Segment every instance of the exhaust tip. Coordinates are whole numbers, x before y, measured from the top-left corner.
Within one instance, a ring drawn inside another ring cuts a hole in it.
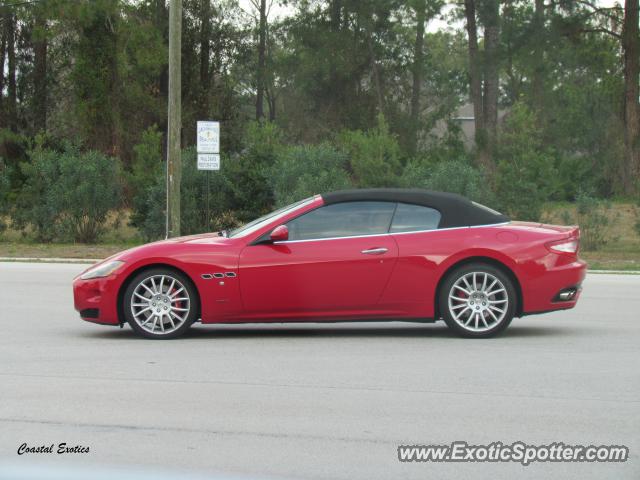
[[[574,299],[579,289],[575,287],[570,287],[562,290],[555,295],[553,302],[561,302],[570,301]]]

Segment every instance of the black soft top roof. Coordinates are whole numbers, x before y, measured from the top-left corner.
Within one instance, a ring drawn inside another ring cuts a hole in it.
[[[509,217],[475,203],[458,194],[431,191],[422,189],[377,188],[375,189],[359,189],[335,191],[321,195],[325,204],[331,204],[354,201],[384,201],[405,203],[426,206],[438,210],[441,214],[441,219],[438,228],[444,228],[486,225],[508,222]]]

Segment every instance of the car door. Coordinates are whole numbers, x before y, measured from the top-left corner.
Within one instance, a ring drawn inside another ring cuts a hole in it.
[[[391,309],[398,308],[411,317],[433,317],[435,293],[439,279],[438,270],[440,261],[448,255],[454,245],[455,231],[438,230],[442,214],[436,209],[421,205],[398,203],[389,232],[398,245],[398,259],[388,285],[380,302],[381,306]]]
[[[289,240],[281,242],[249,245],[240,254],[239,277],[244,313],[272,316],[312,315],[345,316],[375,314],[379,300],[386,286],[397,259],[398,251],[396,243],[388,231],[395,207],[395,202],[343,202],[324,206],[306,213],[288,222]]]

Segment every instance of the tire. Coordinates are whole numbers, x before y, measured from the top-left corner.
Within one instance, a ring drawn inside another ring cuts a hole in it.
[[[488,264],[479,262],[464,265],[449,273],[442,284],[438,294],[439,307],[443,318],[448,327],[460,336],[472,338],[485,338],[494,336],[505,330],[511,322],[516,311],[517,303],[517,297],[515,288],[511,279],[500,269]]]
[[[123,311],[125,319],[136,333],[146,338],[157,339],[172,339],[183,335],[197,318],[199,303],[197,292],[190,279],[183,274],[167,268],[153,268],[139,273],[132,278],[125,291],[123,301]]]

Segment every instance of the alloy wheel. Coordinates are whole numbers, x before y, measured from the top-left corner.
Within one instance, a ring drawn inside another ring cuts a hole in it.
[[[467,331],[477,333],[486,332],[493,329],[505,319],[509,306],[509,299],[507,289],[500,279],[490,273],[481,271],[467,273],[458,278],[453,284],[448,295],[448,307],[454,321],[461,327]]]
[[[188,319],[192,303],[188,291],[180,280],[169,275],[158,274],[146,277],[136,285],[130,300],[130,306],[133,319],[140,328],[153,335],[166,335],[174,332],[182,326]]]

